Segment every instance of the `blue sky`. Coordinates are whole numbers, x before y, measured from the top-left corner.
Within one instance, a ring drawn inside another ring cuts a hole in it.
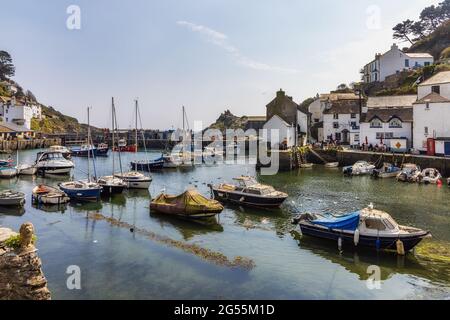
[[[10,52],[16,65],[15,80],[35,94],[39,100],[85,122],[87,106],[92,106],[92,123],[103,128],[109,125],[111,95],[115,97],[121,127],[126,128],[132,125],[133,98],[139,97],[144,127],[164,129],[181,126],[181,106],[185,105],[190,121],[201,120],[207,125],[214,121],[223,110],[228,109],[238,115],[265,115],[265,106],[274,96],[277,89],[282,88],[298,102],[308,97],[334,89],[339,84],[359,80],[359,69],[377,53],[387,51],[393,42],[391,29],[396,23],[408,18],[416,19],[423,7],[441,2],[430,0],[354,0],[326,1],[262,0],[169,0],[159,1],[137,0],[70,0],[17,0],[2,2],[2,18],[0,22],[0,49]],[[66,8],[71,5],[78,5],[81,10],[81,30],[68,30]]]

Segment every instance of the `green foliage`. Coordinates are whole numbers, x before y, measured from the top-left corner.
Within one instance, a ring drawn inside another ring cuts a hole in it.
[[[19,234],[10,237],[4,242],[6,246],[11,248],[16,249],[20,248],[20,236]],[[35,244],[37,240],[37,239],[36,235],[33,235],[32,240],[32,244]]]
[[[450,57],[450,46],[448,47],[441,52],[440,59],[449,59]]]
[[[5,80],[15,75],[15,68],[12,62],[12,59],[9,53],[5,51],[0,51],[0,80]]]

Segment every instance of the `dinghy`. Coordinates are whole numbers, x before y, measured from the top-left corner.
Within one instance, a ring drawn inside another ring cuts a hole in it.
[[[17,167],[18,175],[35,175],[37,171],[37,169],[34,165],[22,164]]]
[[[314,168],[313,167],[314,164],[310,163],[303,163],[299,166],[302,168],[306,168],[306,169],[310,168]]]
[[[11,206],[22,207],[25,203],[25,195],[24,193],[10,190],[0,191],[0,206]]]
[[[436,184],[441,180],[442,176],[438,170],[434,168],[426,168],[428,169],[424,169],[421,174],[421,178],[419,182],[426,184]]]
[[[395,178],[400,173],[401,169],[389,163],[384,163],[382,168],[380,169],[374,169],[372,175],[376,178]]]
[[[11,178],[16,177],[18,172],[16,167],[12,166],[7,166],[3,167],[4,166],[0,167],[0,178],[10,179]]]
[[[421,177],[421,172],[420,167],[415,164],[409,163],[402,165],[402,167],[401,171],[397,176],[397,181],[402,182],[407,182],[414,183],[420,181]]]
[[[295,218],[293,224],[299,224],[302,234],[315,237],[337,241],[340,248],[356,248],[360,246],[372,248],[379,250],[392,249],[402,254],[411,250],[425,238],[431,236],[429,232],[420,229],[398,225],[388,213],[373,209],[373,205],[367,208],[344,216],[335,216],[328,214],[303,214]]]
[[[329,162],[325,164],[325,167],[328,168],[335,168],[339,167],[339,162]]]
[[[355,176],[360,175],[370,175],[376,167],[372,164],[366,161],[358,161],[352,166],[348,166],[343,168],[343,173],[347,175],[351,175]]]
[[[151,201],[150,208],[157,212],[181,217],[191,219],[199,219],[212,217],[223,211],[223,206],[218,201],[206,198],[196,190],[189,190],[179,195],[170,195],[163,193]]]
[[[56,188],[44,185],[37,185],[32,191],[32,196],[33,202],[38,203],[36,204],[57,205],[64,204],[70,201],[70,197],[64,192]]]

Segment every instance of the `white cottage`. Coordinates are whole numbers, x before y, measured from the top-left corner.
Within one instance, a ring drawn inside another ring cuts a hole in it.
[[[325,106],[325,110],[323,112],[323,132],[324,140],[329,141],[333,141],[343,145],[358,146],[360,141],[360,119],[361,109],[365,104],[364,99],[352,93],[331,93],[324,102]]]
[[[441,155],[450,156],[450,71],[446,71],[437,74],[420,84],[418,88],[418,100],[414,104],[413,110],[414,126],[413,132],[414,138],[414,148],[422,153],[426,153],[430,155]]]
[[[394,44],[389,51],[383,54],[376,54],[375,59],[364,66],[362,70],[363,76],[362,80],[366,83],[370,83],[374,82],[383,81],[389,76],[402,71],[427,66],[433,64],[434,60],[433,56],[428,53],[407,53],[400,50],[398,46]]]
[[[263,128],[267,133],[267,140],[270,144],[272,149],[276,149],[281,144],[285,143],[287,147],[291,147],[295,145],[295,126],[291,125],[285,121],[280,117],[278,115],[274,115],[270,120],[266,122]],[[276,139],[272,139],[272,135],[277,132],[279,137]]]
[[[19,126],[23,127],[27,130],[31,130],[31,120],[33,117],[33,111],[31,107],[22,101],[17,101],[14,97],[5,102],[0,101],[0,117],[2,122]]]
[[[412,146],[413,103],[417,100],[416,95],[407,95],[405,96],[393,96],[369,97],[367,103],[367,107],[363,108],[360,127],[360,135],[361,139],[360,144],[373,145],[371,146],[384,145],[392,151],[401,152],[407,152]]]

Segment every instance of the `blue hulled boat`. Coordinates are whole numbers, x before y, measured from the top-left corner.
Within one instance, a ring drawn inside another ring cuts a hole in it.
[[[101,195],[102,188],[99,184],[83,180],[81,181],[72,181],[59,184],[59,188],[65,193],[67,194],[67,196],[73,200],[86,201],[95,201],[99,199]]]
[[[165,161],[163,157],[154,160],[144,161],[131,161],[131,166],[132,170],[146,171],[149,172],[155,170],[160,170],[164,168]]]
[[[372,248],[379,250],[399,250],[400,245],[406,253],[412,249],[425,238],[432,236],[429,232],[420,229],[398,225],[390,215],[371,207],[343,216],[338,217],[327,214],[303,214],[294,219],[293,224],[299,224],[302,234],[315,237],[337,241],[344,248],[356,248],[360,246]]]

